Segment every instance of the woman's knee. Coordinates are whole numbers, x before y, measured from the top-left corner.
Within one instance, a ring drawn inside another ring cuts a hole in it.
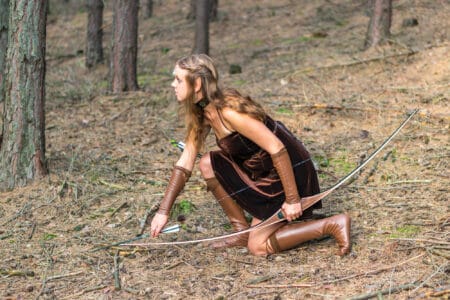
[[[260,243],[256,243],[250,239],[249,238],[248,244],[248,248],[249,252],[256,256],[264,256],[268,254],[266,244],[268,242]]]
[[[207,153],[206,154],[202,156],[199,162],[199,168],[203,178],[210,178],[214,177],[214,173],[212,167],[210,155],[211,154]]]

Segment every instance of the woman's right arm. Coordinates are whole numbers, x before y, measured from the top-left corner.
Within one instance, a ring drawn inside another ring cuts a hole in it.
[[[179,160],[178,160],[173,169],[172,174],[167,187],[163,198],[160,204],[159,209],[152,221],[151,226],[151,236],[154,237],[158,236],[161,231],[167,223],[172,205],[181,191],[182,191],[191,174],[194,165],[197,152],[195,145],[191,142],[188,141]]]

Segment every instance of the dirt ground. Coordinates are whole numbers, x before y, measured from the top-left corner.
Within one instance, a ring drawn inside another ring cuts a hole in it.
[[[118,242],[132,239],[141,233],[143,221],[161,199],[173,165],[180,153],[169,141],[184,139],[183,123],[170,85],[173,65],[178,58],[191,52],[195,24],[185,18],[190,1],[167,0],[155,2],[153,19],[140,19],[138,80],[142,91],[120,95],[108,94],[108,63],[91,71],[85,70],[83,57],[86,15],[76,2],[64,9],[55,5],[47,29],[46,141],[49,176],[28,186],[0,194],[0,299],[311,299],[376,298],[397,299],[450,298],[449,178],[450,18],[450,2],[445,0],[394,0],[392,37],[388,44],[364,52],[363,46],[368,20],[366,2],[345,0],[245,1],[220,0],[218,20],[210,24],[211,55],[217,60],[223,86],[235,87],[262,103],[274,118],[281,120],[304,142],[316,161],[323,190],[335,183],[363,160],[416,108],[421,109],[391,143],[350,182],[323,200],[324,207],[316,214],[326,216],[346,212],[352,217],[352,254],[342,258],[335,255],[336,242],[329,238],[306,243],[295,249],[267,257],[254,257],[244,248],[213,250],[202,244],[155,246],[148,248],[116,246]],[[217,236],[231,232],[227,219],[206,189],[197,167],[174,209],[170,224],[182,224],[181,232],[162,235],[157,241],[180,241]],[[105,48],[110,44],[111,14],[108,6],[105,12]],[[229,74],[229,68],[234,64],[242,66],[242,74]],[[413,17],[419,22],[415,27],[407,24]],[[215,148],[211,137],[205,151]],[[153,240],[142,239],[135,242],[149,242]]]

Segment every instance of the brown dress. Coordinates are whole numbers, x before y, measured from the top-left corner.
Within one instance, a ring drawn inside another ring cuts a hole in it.
[[[237,132],[233,133],[217,141],[220,150],[210,152],[212,165],[216,178],[231,197],[245,210],[254,217],[263,220],[271,216],[282,207],[285,197],[281,181],[273,165],[270,154],[250,140]],[[292,163],[298,191],[301,197],[313,195],[320,192],[317,174],[310,156],[303,143],[292,134],[282,123],[267,116],[264,124],[278,137],[287,149]],[[321,208],[323,204],[320,201],[303,213],[302,217],[310,216],[313,209]]]

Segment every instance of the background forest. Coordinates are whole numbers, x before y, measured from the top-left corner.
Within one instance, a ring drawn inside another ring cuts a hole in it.
[[[393,0],[393,15],[390,38],[386,43],[365,50],[364,44],[369,18],[367,1],[331,0],[219,1],[217,17],[209,26],[210,55],[217,61],[223,85],[237,88],[261,103],[273,117],[282,121],[304,142],[316,162],[323,190],[335,183],[363,160],[417,107],[420,111],[385,149],[349,183],[324,199],[324,208],[316,213],[325,216],[347,211],[352,217],[352,253],[342,259],[335,255],[335,242],[331,239],[311,242],[289,251],[263,258],[253,256],[245,249],[211,250],[203,244],[143,248],[118,246],[117,242],[130,240],[149,229],[142,224],[154,211],[162,196],[173,165],[180,153],[170,142],[184,139],[183,120],[170,85],[174,63],[179,58],[193,51],[196,22],[186,17],[190,12],[190,1],[171,0],[153,1],[153,15],[147,19],[140,10],[138,30],[137,71],[138,92],[111,93],[109,79],[112,9],[112,1],[105,1],[103,29],[104,63],[89,69],[85,66],[87,14],[83,1],[56,1],[51,1],[47,20],[45,98],[45,125],[46,153],[49,175],[26,186],[0,193],[0,298],[5,299],[365,299],[377,297],[392,299],[448,298],[450,294],[449,181],[448,159],[450,155],[449,133],[450,61],[450,2],[446,0]],[[198,169],[194,169],[193,175],[176,203],[169,225],[182,224],[180,232],[163,235],[158,241],[188,240],[221,235],[231,231],[228,221],[201,179]],[[215,140],[211,135],[205,152],[215,148]]]

